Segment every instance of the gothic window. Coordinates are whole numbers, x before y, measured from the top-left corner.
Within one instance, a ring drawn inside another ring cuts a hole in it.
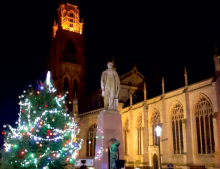
[[[155,130],[158,125],[159,125],[160,121],[160,113],[158,111],[154,111],[156,112],[153,114],[152,120],[151,118],[152,130],[152,137],[153,141],[152,139],[153,145],[158,145],[158,141],[159,141],[157,136],[156,135],[156,131]]]
[[[69,87],[69,81],[67,77],[65,78],[64,79],[64,91],[67,91]]]
[[[72,12],[68,15],[73,18],[75,17],[75,14]]]
[[[76,48],[75,44],[72,39],[70,39],[66,42],[65,49],[65,53],[63,59],[63,61],[72,63],[76,63]]]
[[[95,152],[96,138],[97,124],[93,124],[89,129],[89,130],[87,134],[87,156],[91,157],[95,156]]]
[[[172,112],[172,126],[173,142],[173,148],[174,154],[183,154],[183,129],[182,125],[184,116],[183,113],[183,109],[181,105],[180,104],[176,104],[173,109]]]
[[[74,79],[73,84],[73,94],[75,98],[75,94],[77,98],[78,97],[77,93],[78,95],[77,91],[78,93],[78,84],[77,79]]]
[[[196,105],[195,110],[196,127],[197,139],[197,143],[198,153],[201,154],[207,154],[214,153],[215,151],[214,135],[213,130],[213,109],[211,103],[203,95]]]
[[[138,148],[138,155],[141,155],[142,153],[141,149],[142,145],[142,133],[141,135],[142,131],[142,126],[143,128],[142,123],[142,115],[140,115],[137,122],[137,136],[138,140],[137,138],[138,142],[137,144]]]
[[[125,150],[124,148],[125,152],[124,150],[126,156],[127,154],[128,156],[128,134],[129,126],[129,122],[128,118],[125,122],[124,129],[124,146]]]

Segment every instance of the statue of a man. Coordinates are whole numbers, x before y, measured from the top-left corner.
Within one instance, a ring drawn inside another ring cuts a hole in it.
[[[104,107],[105,111],[107,109],[114,110],[118,110],[117,104],[117,100],[120,88],[120,80],[118,75],[116,71],[114,70],[113,69],[113,64],[112,62],[108,62],[107,65],[108,69],[103,72],[101,78],[101,83],[102,95],[104,98]]]
[[[116,169],[116,166],[115,161],[118,160],[119,160],[118,157],[118,147],[120,144],[119,140],[116,140],[114,144],[111,145],[110,150],[110,169]]]

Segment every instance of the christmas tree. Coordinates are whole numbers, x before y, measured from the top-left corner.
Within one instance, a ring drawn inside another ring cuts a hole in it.
[[[19,103],[20,107],[19,118],[16,122],[18,128],[14,128],[10,125],[5,125],[2,127],[6,128],[2,133],[4,136],[4,148],[1,152],[2,156],[2,165],[4,169],[13,168],[63,168],[68,164],[75,163],[77,153],[81,146],[83,140],[76,139],[76,135],[79,131],[73,117],[66,113],[67,109],[65,103],[65,99],[68,93],[69,92],[56,96],[56,91],[51,80],[50,72],[48,71],[45,83],[39,82],[37,84],[36,90],[30,85],[28,89],[20,97],[19,95],[20,101]]]

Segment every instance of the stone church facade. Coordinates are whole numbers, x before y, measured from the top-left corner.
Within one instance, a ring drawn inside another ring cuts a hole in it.
[[[160,137],[162,167],[167,169],[167,164],[173,163],[175,168],[188,168],[192,165],[204,165],[208,169],[220,168],[220,75],[220,56],[216,51],[214,57],[215,68],[216,74],[211,78],[192,84],[188,85],[187,78],[187,73],[185,69],[185,86],[170,92],[166,93],[164,86],[164,79],[162,79],[162,95],[148,99],[147,94],[148,85],[145,82],[145,77],[139,72],[135,66],[126,74],[120,76],[121,88],[119,95],[119,105],[118,110],[122,116],[124,149],[126,164],[126,168],[158,168],[159,148],[158,150],[159,138],[156,136],[155,129],[158,125],[162,127],[162,134]],[[92,93],[89,97],[84,97],[86,88],[85,79],[84,33],[82,19],[80,23],[79,10],[77,4],[64,3],[66,4],[60,4],[58,11],[58,23],[54,22],[50,53],[48,57],[48,68],[51,72],[59,92],[69,90],[67,104],[74,109],[71,110],[72,116],[76,117],[80,130],[78,138],[83,138],[85,141],[78,155],[80,159],[94,159],[97,127],[97,117],[103,108],[103,99],[101,96],[101,89]]]
[[[220,78],[213,77],[194,84],[188,85],[187,81],[185,86],[176,90],[169,92],[153,98],[146,99],[146,90],[142,90],[145,100],[135,104],[132,103],[132,95],[130,95],[130,106],[123,108],[123,103],[119,103],[119,111],[122,116],[123,131],[124,147],[126,164],[126,168],[147,168],[151,167],[158,168],[158,160],[159,152],[158,145],[159,141],[156,135],[155,130],[156,126],[158,125],[162,127],[161,144],[161,162],[163,168],[167,168],[167,164],[173,163],[176,168],[187,168],[191,165],[204,165],[208,168],[219,168],[219,157],[218,153],[219,145],[218,137],[219,133],[218,123],[219,101],[219,94],[216,93],[220,90],[219,82],[215,81]],[[79,138],[83,138],[85,141],[84,145],[79,153],[79,158],[87,158],[89,159],[94,157],[96,133],[96,120],[102,108],[77,115],[79,116],[80,131]],[[220,56],[214,56],[220,59]]]

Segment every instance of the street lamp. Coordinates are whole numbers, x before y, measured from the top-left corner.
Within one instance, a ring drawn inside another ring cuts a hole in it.
[[[161,164],[161,160],[160,147],[160,139],[162,128],[159,126],[158,125],[155,129],[157,137],[158,137],[158,141],[159,155],[159,169],[162,169]]]

